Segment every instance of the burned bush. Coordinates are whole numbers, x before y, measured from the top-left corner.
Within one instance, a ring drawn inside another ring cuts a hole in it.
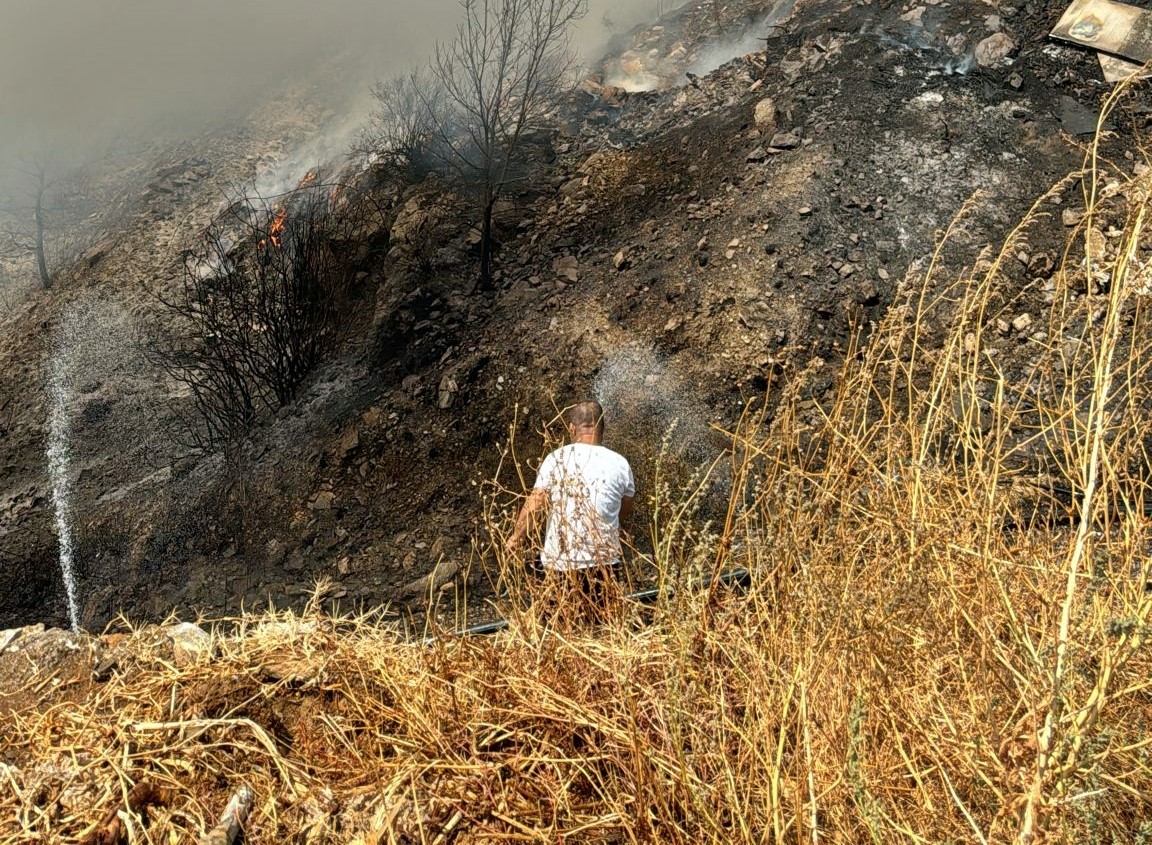
[[[346,247],[358,222],[349,216],[329,213],[329,190],[321,185],[296,190],[275,203],[246,200],[236,203],[204,235],[204,249],[186,255],[182,286],[174,296],[161,298],[165,311],[177,324],[151,350],[164,371],[187,390],[193,413],[179,414],[177,437],[188,445],[209,450],[238,441],[263,417],[293,401],[307,376],[339,340],[340,328],[350,308],[356,271],[356,254]]]
[[[417,69],[406,74],[378,82],[371,91],[378,106],[369,114],[369,124],[361,134],[356,150],[372,163],[409,181],[416,182],[442,167],[444,150],[438,149],[438,125],[444,112],[443,93],[430,73],[424,69]]]

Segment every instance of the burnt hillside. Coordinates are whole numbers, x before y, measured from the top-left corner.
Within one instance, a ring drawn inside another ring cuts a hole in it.
[[[685,467],[715,454],[746,401],[773,392],[804,370],[807,410],[815,415],[856,330],[867,332],[897,296],[903,278],[928,266],[942,230],[970,203],[941,257],[955,273],[1002,240],[1037,198],[1079,164],[1107,87],[1093,55],[1046,39],[1064,4],[1033,2],[998,9],[973,0],[921,3],[801,1],[793,7],[749,2],[687,7],[629,35],[565,104],[536,143],[533,174],[498,208],[497,290],[475,293],[472,220],[436,178],[400,186],[367,170],[348,178],[380,214],[357,233],[354,301],[339,347],[307,381],[299,397],[266,420],[239,455],[200,455],[172,442],[167,423],[186,397],[152,367],[146,352],[158,298],[184,279],[184,257],[218,216],[230,186],[272,172],[299,182],[311,161],[292,172],[291,137],[342,118],[291,89],[236,131],[157,151],[122,217],[46,292],[18,301],[4,317],[0,374],[0,554],[0,626],[66,620],[46,455],[50,411],[44,376],[64,359],[74,494],[75,552],[84,624],[98,628],[121,611],[137,619],[298,603],[320,575],[335,579],[332,595],[346,605],[416,600],[430,586],[485,588],[482,485],[503,465],[502,483],[520,485],[501,452],[514,425],[516,456],[527,474],[543,448],[539,433],[557,406],[592,392],[610,410],[610,443],[632,459],[643,488],[666,430],[676,421],[673,458]],[[1007,272],[1021,284],[1013,315],[1035,315],[1081,200],[1073,188],[1060,195]],[[1109,156],[1134,168],[1148,105],[1138,88],[1114,115]],[[1010,368],[1026,366],[1032,318],[1008,322],[995,340]]]

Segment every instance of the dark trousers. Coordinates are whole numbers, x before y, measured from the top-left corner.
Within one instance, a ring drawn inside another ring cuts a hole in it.
[[[620,563],[569,570],[540,569],[543,585],[543,594],[546,605],[545,612],[553,618],[567,610],[590,622],[597,623],[606,622],[618,615],[623,595],[620,577]]]

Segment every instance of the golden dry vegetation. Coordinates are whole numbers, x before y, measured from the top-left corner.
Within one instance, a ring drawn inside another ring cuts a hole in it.
[[[593,629],[515,610],[508,631],[488,638],[439,637],[413,644],[371,616],[266,614],[219,627],[211,651],[182,666],[163,664],[137,649],[136,661],[83,702],[12,713],[1,734],[0,842],[66,842],[105,834],[134,786],[149,782],[156,802],[146,817],[124,812],[114,835],[127,842],[186,842],[212,826],[231,795],[246,783],[256,795],[246,834],[249,842],[445,843],[1139,842],[1152,835],[1145,798],[1152,793],[1149,529],[1150,350],[1148,216],[1152,176],[1124,176],[1090,147],[1084,167],[1052,190],[1083,193],[1087,209],[1053,278],[1047,325],[1028,342],[1024,370],[989,352],[984,338],[1015,296],[999,271],[1039,215],[1051,212],[1046,196],[996,255],[964,274],[933,266],[906,283],[906,297],[847,359],[832,403],[814,409],[799,400],[804,374],[789,384],[770,419],[753,404],[730,436],[730,451],[682,485],[657,476],[650,503],[653,561],[671,597]],[[703,525],[698,505],[711,471],[732,479],[725,519]],[[747,592],[686,588],[692,577],[747,566],[754,580]],[[1103,244],[1097,206],[1122,200],[1127,220]]]

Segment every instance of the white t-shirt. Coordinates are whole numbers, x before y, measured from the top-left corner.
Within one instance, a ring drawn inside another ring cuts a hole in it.
[[[540,465],[535,486],[548,492],[551,505],[541,562],[545,568],[556,570],[578,569],[617,562],[620,558],[619,521],[622,498],[635,496],[635,482],[627,459],[600,445],[573,443],[550,453]]]

